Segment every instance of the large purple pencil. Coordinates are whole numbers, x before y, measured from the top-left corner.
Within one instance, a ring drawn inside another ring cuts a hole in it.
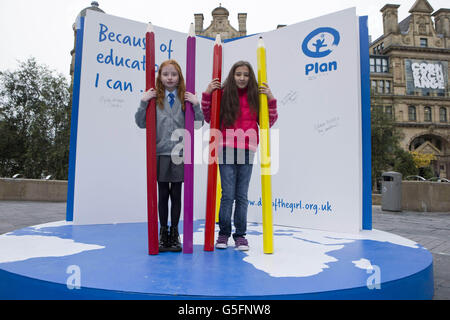
[[[193,253],[193,203],[194,181],[194,113],[192,104],[189,102],[185,102],[185,135],[184,139],[185,143],[184,152],[184,205],[183,240],[183,253]],[[195,94],[195,67],[196,41],[193,24],[191,24],[189,34],[187,40],[187,51],[186,74],[186,91]]]

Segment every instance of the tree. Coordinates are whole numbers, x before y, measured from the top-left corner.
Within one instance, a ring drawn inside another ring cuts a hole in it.
[[[372,149],[372,182],[373,186],[376,186],[383,172],[391,170],[401,173],[403,177],[410,175],[416,175],[418,171],[411,153],[402,149],[399,144],[402,134],[400,130],[396,127],[395,122],[392,117],[384,112],[382,107],[373,107],[371,111]]]
[[[414,151],[412,151],[411,154],[415,165],[418,170],[420,175],[427,179],[428,179],[434,176],[434,173],[432,168],[431,167],[431,161],[436,160],[436,156],[434,154],[422,153]]]
[[[394,164],[393,170],[402,174],[403,178],[404,177],[411,175],[416,175],[418,174],[418,170],[416,166],[415,165],[413,157],[410,152],[397,148]]]
[[[414,160],[414,162],[417,168],[421,168],[430,166],[432,160],[436,160],[436,156],[434,154],[422,153],[416,151],[412,151],[411,154]]]
[[[25,177],[39,179],[49,174],[58,179],[67,179],[68,169],[68,154],[70,134],[70,93],[68,81],[62,74],[58,74],[44,65],[40,65],[33,57],[24,62],[20,62],[17,70],[0,72],[0,176],[10,176],[15,173],[22,173]]]
[[[377,180],[381,177],[382,172],[392,168],[395,161],[397,151],[400,138],[401,138],[400,133],[394,124],[394,121],[389,116],[385,114],[382,107],[373,107],[371,113],[371,126],[372,160],[372,185],[376,185]]]

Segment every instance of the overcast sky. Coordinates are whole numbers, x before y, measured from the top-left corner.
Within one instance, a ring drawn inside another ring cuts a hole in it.
[[[382,35],[382,16],[379,10],[387,3],[399,4],[399,22],[406,17],[415,0],[317,0],[311,1],[289,0],[184,0],[98,0],[100,7],[108,14],[146,23],[150,21],[155,25],[187,33],[191,22],[194,22],[194,13],[203,13],[205,29],[212,21],[211,11],[221,3],[230,13],[230,23],[238,30],[237,13],[247,13],[247,33],[251,34],[273,30],[279,24],[292,24],[351,7],[356,7],[358,16],[369,15],[369,32],[373,40]],[[35,57],[38,61],[69,77],[70,53],[73,47],[73,36],[72,25],[80,11],[91,4],[91,0],[72,0],[68,1],[54,0],[0,0],[0,70],[15,70],[18,65],[17,61],[23,61],[30,57]],[[429,0],[434,10],[450,7],[448,0]]]

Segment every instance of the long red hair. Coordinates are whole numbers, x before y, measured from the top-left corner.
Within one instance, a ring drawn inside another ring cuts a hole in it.
[[[186,90],[185,83],[181,68],[175,60],[171,59],[165,61],[159,66],[158,73],[156,81],[156,86],[157,96],[156,101],[158,106],[162,109],[164,108],[165,88],[161,80],[161,73],[163,68],[168,65],[173,65],[178,73],[179,79],[177,90],[177,94],[180,101],[182,105],[182,110],[185,111],[184,97]]]

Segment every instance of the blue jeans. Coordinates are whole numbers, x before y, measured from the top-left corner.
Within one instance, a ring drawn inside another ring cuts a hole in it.
[[[219,226],[220,228],[219,235],[223,235],[229,237],[231,236],[231,220],[233,203],[235,203],[234,219],[235,233],[233,234],[233,238],[245,236],[247,227],[248,192],[253,165],[251,164],[219,164],[219,167],[221,179],[222,195],[219,214]]]

